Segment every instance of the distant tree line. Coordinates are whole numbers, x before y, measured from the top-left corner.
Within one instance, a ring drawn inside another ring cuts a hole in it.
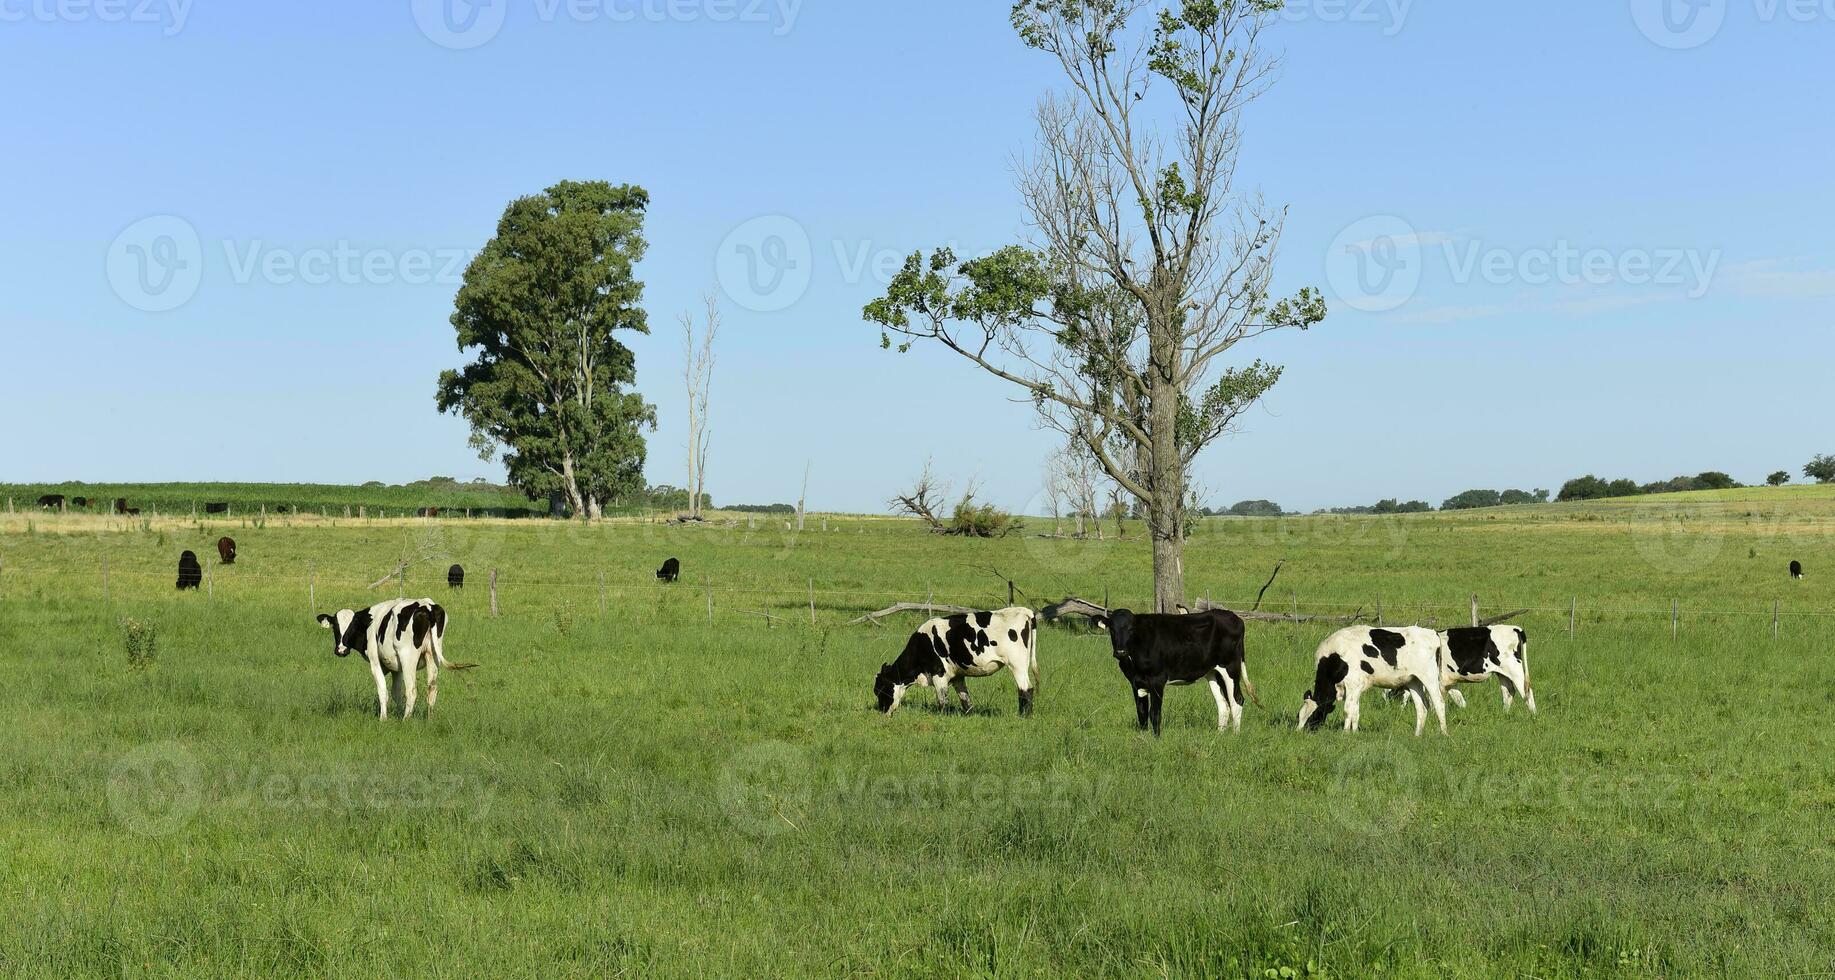
[[[795,514],[796,510],[795,506],[785,503],[774,503],[765,505],[751,504],[730,505],[722,509],[733,512],[758,514],[779,515]]]
[[[1514,489],[1500,491],[1485,489],[1473,489],[1461,493],[1445,501],[1441,506],[1442,510],[1457,510],[1540,503],[1547,503],[1551,492],[1545,489],[1530,491]]]
[[[1744,486],[1725,473],[1717,471],[1708,471],[1695,476],[1680,476],[1667,480],[1641,484],[1629,479],[1606,480],[1590,474],[1567,481],[1556,498],[1562,502],[1701,490],[1718,490],[1739,488]]]

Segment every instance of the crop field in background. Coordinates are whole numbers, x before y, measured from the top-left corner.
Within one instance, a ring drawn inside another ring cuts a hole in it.
[[[1141,735],[1105,635],[1066,625],[1043,630],[1038,714],[1020,719],[1010,676],[972,680],[973,714],[939,713],[920,695],[889,720],[869,710],[871,678],[920,616],[852,627],[849,620],[898,600],[1004,606],[1008,579],[1034,608],[1070,594],[1138,607],[1149,592],[1148,551],[1137,523],[1123,542],[1049,539],[1050,519],[1029,518],[1024,535],[988,542],[934,537],[907,521],[814,516],[801,534],[765,517],[692,528],[633,521],[126,519],[16,512],[0,527],[0,973],[8,975],[385,974],[432,963],[439,975],[1294,976],[1789,976],[1835,972],[1835,726],[1829,725],[1835,596],[1835,493],[1805,487],[1412,516],[1204,520],[1187,552],[1189,591],[1244,609],[1283,559],[1263,609],[1460,625],[1476,593],[1486,616],[1522,608],[1540,716],[1502,712],[1495,685],[1468,688],[1447,737],[1412,738],[1413,709],[1366,697],[1362,733],[1291,731],[1325,624],[1249,624],[1249,674],[1260,694],[1239,735],[1220,734],[1206,689],[1173,689],[1163,739]],[[403,594],[434,596],[451,610],[447,657],[483,666],[443,678],[431,718],[378,723],[367,668],[339,658],[311,615]],[[176,557],[189,548],[211,565],[207,593],[175,593]],[[227,533],[240,544],[236,566],[217,566],[212,541]],[[652,572],[668,556],[682,559],[683,581],[659,585]],[[126,621],[154,658],[131,670]],[[444,567],[465,564],[469,588],[447,591]],[[368,587],[407,560],[406,579]]]
[[[432,486],[358,486],[244,483],[160,483],[98,484],[64,483],[60,484],[0,484],[0,505],[10,498],[15,512],[30,512],[39,498],[46,495],[89,498],[88,509],[69,507],[71,513],[107,514],[114,499],[124,498],[146,516],[190,517],[194,509],[202,517],[207,502],[230,503],[232,517],[256,517],[265,510],[272,516],[278,507],[316,514],[322,510],[339,517],[347,507],[354,513],[361,508],[402,516],[430,506],[461,511],[489,511],[500,517],[545,517],[546,508],[528,500],[522,493],[491,486],[481,487],[457,483]]]

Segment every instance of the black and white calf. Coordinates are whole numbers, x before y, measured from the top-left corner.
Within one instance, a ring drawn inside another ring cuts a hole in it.
[[[1789,565],[1789,571],[1790,577],[1794,580],[1802,580],[1804,577],[1803,568],[1800,561],[1792,560]]]
[[[1012,669],[1018,690],[1019,714],[1030,716],[1039,681],[1036,641],[1037,628],[1035,611],[1021,606],[1004,609],[952,615],[929,620],[908,638],[905,649],[893,663],[883,664],[873,684],[877,710],[891,715],[914,685],[934,687],[939,708],[947,707],[946,687],[955,687],[964,713],[971,708],[965,678],[990,676],[1005,667]]]
[[[1442,681],[1440,633],[1421,627],[1386,628],[1355,625],[1336,632],[1317,649],[1314,687],[1305,694],[1298,718],[1298,730],[1321,728],[1338,700],[1344,700],[1345,730],[1355,731],[1359,729],[1360,699],[1366,688],[1401,689],[1414,702],[1417,713],[1415,735],[1421,735],[1429,705],[1444,735],[1446,731]]]
[[[1526,633],[1518,626],[1488,626],[1450,629],[1441,633],[1442,687],[1448,699],[1461,708],[1466,707],[1463,695],[1455,688],[1458,683],[1481,683],[1493,674],[1499,678],[1505,710],[1509,710],[1515,697],[1521,697],[1532,715],[1537,711],[1529,676]]]
[[[1136,614],[1121,608],[1095,621],[1109,631],[1113,654],[1134,695],[1139,728],[1160,734],[1163,692],[1167,684],[1190,684],[1206,680],[1217,704],[1219,730],[1240,730],[1246,693],[1252,696],[1252,688],[1246,677],[1244,623],[1238,615],[1221,609],[1194,614]]]
[[[678,580],[680,575],[680,561],[674,557],[669,557],[663,564],[656,574],[658,580],[672,583]]]
[[[316,617],[321,626],[334,632],[334,653],[341,658],[356,650],[368,662],[376,685],[380,718],[387,719],[391,687],[404,706],[402,717],[411,717],[415,708],[417,688],[416,670],[424,663],[427,671],[427,707],[430,712],[437,699],[438,668],[464,670],[476,664],[449,664],[443,656],[443,637],[447,622],[446,611],[429,597],[418,600],[399,599],[382,602],[364,610],[341,610],[335,614]]]

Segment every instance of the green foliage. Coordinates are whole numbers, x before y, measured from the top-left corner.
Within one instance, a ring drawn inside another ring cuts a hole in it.
[[[1279,517],[1284,513],[1281,506],[1272,501],[1259,499],[1241,501],[1229,507],[1227,513],[1234,516],[1257,517]]]
[[[981,538],[1000,538],[1020,532],[1023,528],[1023,521],[1013,515],[990,504],[977,504],[970,498],[963,498],[956,506],[947,527],[947,533],[952,535]]]
[[[1792,478],[1788,471],[1781,470],[1770,474],[1767,478],[1767,485],[1772,486],[1782,486],[1790,483]]]
[[[1565,482],[1557,499],[1564,502],[1665,493],[1736,489],[1742,486],[1727,474],[1719,471],[1708,471],[1694,476],[1683,476],[1641,485],[1631,479],[1618,479],[1607,482],[1591,474]]]
[[[1813,479],[1818,483],[1835,483],[1835,455],[1829,455],[1817,454],[1804,468],[1803,472],[1805,476]]]
[[[583,501],[606,501],[641,488],[645,448],[641,428],[655,425],[655,409],[626,388],[635,382],[634,353],[613,336],[618,330],[649,332],[641,301],[643,285],[632,272],[647,247],[641,231],[649,195],[639,187],[567,181],[509,204],[492,239],[468,267],[451,319],[461,351],[477,351],[471,365],[441,374],[436,401],[441,411],[462,414],[472,426],[473,444],[487,460],[500,451],[511,482],[533,499],[577,490]]]
[[[1475,489],[1463,492],[1445,501],[1442,505],[1441,510],[1457,510],[1494,507],[1502,504],[1502,496],[1498,491]]]
[[[120,630],[128,667],[133,670],[145,670],[155,666],[158,657],[159,629],[156,622],[131,618],[123,618],[120,623]]]

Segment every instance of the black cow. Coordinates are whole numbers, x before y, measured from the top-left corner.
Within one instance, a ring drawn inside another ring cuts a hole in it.
[[[1222,609],[1187,615],[1157,614],[1136,614],[1121,608],[1095,621],[1109,632],[1115,659],[1134,694],[1139,728],[1160,734],[1163,692],[1167,684],[1189,684],[1207,680],[1219,710],[1219,728],[1240,731],[1245,693],[1254,698],[1253,689],[1246,678],[1244,623],[1238,615]]]
[[[50,494],[39,497],[37,503],[42,508],[57,510],[62,509],[65,503],[65,496],[56,494]]]
[[[227,514],[229,506],[228,502],[220,502],[216,503],[206,502],[205,507],[205,511],[207,515],[222,514]]]
[[[451,589],[462,589],[464,584],[464,570],[461,565],[455,564],[449,568],[448,575],[448,584]]]
[[[1800,580],[1804,578],[1803,568],[1799,560],[1792,560],[1789,566],[1790,577],[1794,580]]]
[[[176,588],[180,590],[189,589],[198,589],[202,581],[203,575],[201,566],[194,552],[187,550],[180,555],[177,582]]]
[[[275,508],[275,513],[280,514],[285,514],[289,513],[289,507],[286,505],[277,505]]]
[[[113,509],[116,514],[128,514],[128,507],[126,498],[116,498],[113,504]]]
[[[236,558],[236,542],[231,538],[222,536],[217,543],[217,547],[222,565],[233,565]]]
[[[89,498],[79,496],[71,498],[71,504],[76,507],[85,508],[89,506]]]
[[[678,580],[680,572],[680,563],[677,558],[671,557],[666,560],[656,574],[656,578],[665,582],[674,582]]]

